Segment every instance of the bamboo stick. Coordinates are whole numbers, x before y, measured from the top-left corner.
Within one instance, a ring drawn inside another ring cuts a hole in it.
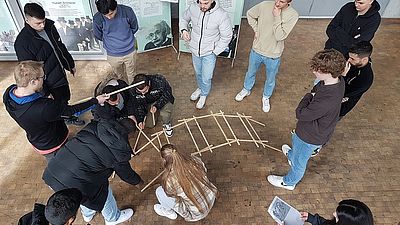
[[[162,145],[159,134],[157,137],[160,148],[161,150],[162,147]]]
[[[141,192],[145,191],[148,187],[154,183],[165,171],[165,169],[161,172],[154,178],[144,187],[141,189]]]
[[[249,120],[260,125],[265,127],[266,125],[265,124],[251,118],[248,118]]]
[[[137,138],[135,142],[134,149],[133,147],[133,151],[136,155],[136,148],[141,134],[140,130],[139,132]]]
[[[252,125],[248,118],[245,118],[245,119],[251,128],[252,130],[255,134],[259,141],[261,141],[260,137],[259,136],[258,134]],[[262,145],[265,149],[265,145],[261,142]]]
[[[155,113],[150,113],[152,114],[153,126],[157,125],[156,124],[155,119]]]
[[[168,144],[170,144],[170,142],[169,138],[166,133],[165,128],[163,128],[164,134]]]
[[[201,157],[201,153],[198,151],[200,151],[196,141],[194,138],[194,137],[190,129],[190,128],[187,123],[186,119],[185,118],[184,122],[189,133],[194,143],[196,148],[200,155]]]
[[[265,145],[267,147],[276,151],[281,152],[283,151],[270,145],[266,144],[265,143],[269,141],[262,140],[261,142],[259,141],[255,141],[259,143],[264,143]],[[255,143],[254,142],[253,140],[239,139],[240,142],[251,142]],[[236,140],[234,139],[227,139],[230,140]]]
[[[240,120],[248,133],[249,134],[251,138],[254,142],[257,148],[258,147],[259,147],[258,143],[256,141],[250,131],[247,126],[244,122],[243,119],[239,113],[237,111],[237,115],[238,115]]]
[[[193,118],[199,119],[206,118],[212,116],[211,114],[209,114],[205,115],[196,117],[194,115],[192,118],[182,119],[177,121],[180,122],[184,122],[182,121],[186,120],[186,122],[190,122],[191,121],[195,119]],[[214,115],[218,115],[221,113],[218,113]]]
[[[217,119],[213,113],[214,112],[210,111],[211,115],[213,115],[213,117],[218,126],[222,133],[224,137],[231,147],[231,144],[228,140],[226,135]]]
[[[232,129],[230,125],[223,112],[220,110],[221,113],[224,120],[232,134],[238,145],[240,145],[240,143]]]
[[[217,145],[216,146],[210,145],[212,150],[213,149],[214,149],[228,145],[228,144],[236,142],[233,138],[232,140],[231,140],[228,142]],[[208,151],[209,151],[208,147],[206,148],[205,148],[197,152],[191,153],[192,156],[201,153]]]
[[[155,145],[151,142],[154,141],[157,137],[158,136],[154,137],[149,141],[149,142],[144,145],[137,151],[136,152],[135,154],[137,154],[150,144],[153,144],[153,146]]]
[[[212,151],[212,150],[208,141],[199,124],[196,118],[193,116],[195,122],[198,128],[199,129],[202,136],[204,140],[210,151],[211,153]]]

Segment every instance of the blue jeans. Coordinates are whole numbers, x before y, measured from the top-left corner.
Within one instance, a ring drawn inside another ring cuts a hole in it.
[[[288,153],[288,158],[292,165],[287,175],[283,177],[284,184],[291,186],[296,185],[301,180],[304,175],[307,165],[307,163],[311,156],[312,152],[316,149],[321,147],[321,145],[315,145],[307,143],[302,140],[294,133],[292,135],[292,149]]]
[[[244,87],[247,91],[251,91],[255,83],[256,78],[256,74],[262,62],[266,67],[266,80],[264,86],[263,97],[270,98],[273,92],[275,85],[275,79],[279,69],[280,63],[280,58],[270,58],[257,53],[252,49],[249,56],[249,64],[247,72],[245,78],[244,83]]]
[[[200,97],[201,96],[207,96],[209,93],[211,89],[211,80],[213,76],[213,72],[215,67],[216,61],[216,55],[213,53],[208,55],[200,57],[199,57],[194,54],[192,54],[192,60],[196,76],[197,83],[198,87],[201,91]]]
[[[111,222],[117,221],[120,215],[120,210],[118,209],[116,201],[112,193],[111,187],[109,185],[108,190],[108,195],[104,206],[101,212],[103,216],[106,221]],[[82,214],[86,217],[90,217],[97,213],[95,212],[97,211],[88,208],[82,205],[80,205],[81,210]]]

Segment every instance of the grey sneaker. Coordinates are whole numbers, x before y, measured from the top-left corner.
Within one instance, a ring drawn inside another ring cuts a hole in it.
[[[191,94],[190,99],[190,100],[195,101],[199,98],[201,93],[201,89],[198,88]]]
[[[200,96],[200,97],[196,105],[196,108],[199,109],[203,109],[205,105],[206,99],[208,97],[204,96]]]
[[[247,90],[243,88],[235,97],[235,100],[239,102],[243,100],[243,99],[251,94],[251,91],[247,91]]]
[[[166,132],[167,137],[172,137],[173,135],[173,129],[170,123],[168,124],[163,124],[163,128],[165,129],[165,134]]]
[[[269,98],[263,97],[262,100],[263,108],[262,106],[263,111],[267,113],[268,112],[270,111],[270,107]]]
[[[159,204],[155,204],[153,208],[154,208],[154,210],[158,215],[166,217],[172,220],[175,220],[177,218],[177,214],[174,210],[170,209],[167,209]]]

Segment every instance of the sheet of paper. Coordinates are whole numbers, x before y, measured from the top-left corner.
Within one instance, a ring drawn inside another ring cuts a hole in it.
[[[274,220],[281,224],[290,225],[302,225],[305,223],[301,220],[301,216],[298,210],[297,210],[285,202],[281,199],[278,197],[276,195],[268,209],[268,213],[271,215]]]

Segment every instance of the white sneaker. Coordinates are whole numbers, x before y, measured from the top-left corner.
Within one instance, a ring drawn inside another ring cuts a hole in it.
[[[322,148],[322,147],[315,149],[312,154],[311,157],[313,157],[317,156]]]
[[[262,100],[263,108],[262,108],[264,112],[268,112],[270,111],[270,107],[269,98],[263,97]]]
[[[201,92],[201,89],[197,88],[191,95],[190,98],[192,101],[196,101],[200,96]]]
[[[88,223],[91,222],[95,215],[96,214],[91,215],[93,216],[87,217],[82,214],[83,218],[84,221]]]
[[[206,99],[208,97],[204,96],[200,96],[200,97],[196,105],[196,108],[199,109],[203,109],[205,105]]]
[[[289,165],[292,166],[291,162],[288,157],[288,153],[291,149],[290,146],[287,145],[287,144],[283,144],[285,145],[282,145],[281,149],[283,153],[287,158]]]
[[[165,134],[166,132],[167,137],[169,137],[169,138],[173,136],[173,129],[170,123],[168,124],[163,124],[163,128],[165,129]]]
[[[247,90],[243,88],[235,97],[235,100],[239,102],[243,100],[243,99],[251,94],[251,91],[247,91]]]
[[[121,210],[121,211],[120,215],[117,221],[110,222],[106,221],[105,222],[106,225],[114,225],[119,224],[128,220],[132,217],[134,213],[133,209],[127,208],[129,209]]]
[[[177,218],[177,214],[174,210],[170,209],[169,210],[159,204],[155,204],[153,208],[154,208],[154,210],[158,215],[166,217],[172,220],[175,220]]]
[[[267,178],[268,182],[272,184],[273,186],[286,189],[289,190],[293,190],[295,189],[295,185],[291,186],[287,185],[285,185],[283,181],[283,177],[281,176],[269,175]]]

